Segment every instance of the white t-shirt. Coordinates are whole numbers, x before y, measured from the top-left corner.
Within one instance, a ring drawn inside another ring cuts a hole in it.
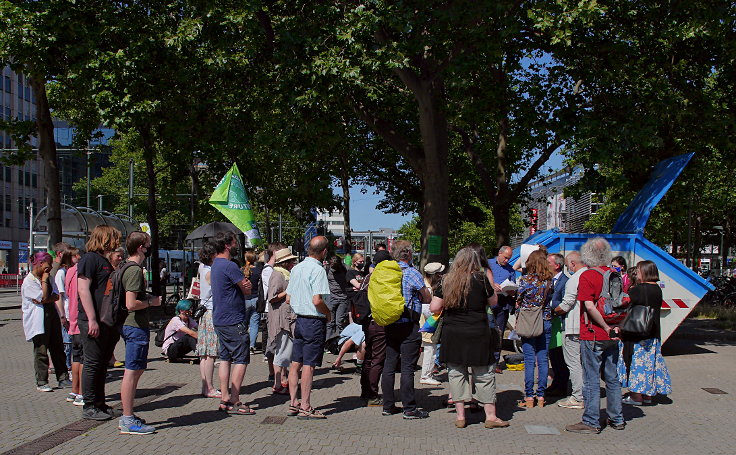
[[[206,309],[211,310],[213,309],[212,293],[211,286],[210,282],[207,280],[207,276],[211,270],[211,266],[200,264],[198,270],[198,275],[200,291],[200,304],[204,305]]]
[[[190,317],[186,325],[177,315],[170,320],[165,330],[165,340],[162,349],[162,353],[165,355],[169,346],[187,334],[180,330],[182,328],[187,327],[193,330],[197,329],[198,325],[194,319]]]
[[[62,296],[63,307],[64,309],[64,314],[67,320],[69,319],[69,298],[66,293],[65,286],[66,268],[62,267],[56,272],[55,278],[55,290],[57,291],[58,295]]]
[[[43,297],[41,281],[30,272],[24,279],[21,287],[22,313],[23,325],[25,336],[27,341],[31,341],[34,336],[45,333],[44,324],[44,310],[43,305],[34,301],[40,302]]]
[[[261,283],[263,288],[264,294],[263,292],[264,297],[268,295],[270,278],[274,270],[273,266],[266,264],[263,269],[261,273]],[[269,305],[266,305],[265,310],[266,314],[269,310]]]

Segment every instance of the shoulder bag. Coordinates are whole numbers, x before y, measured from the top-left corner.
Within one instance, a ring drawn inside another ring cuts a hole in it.
[[[543,312],[546,305],[546,301],[550,286],[548,281],[541,305],[528,307],[518,307],[517,312],[515,330],[517,334],[523,338],[533,338],[542,334],[544,330],[543,321]]]

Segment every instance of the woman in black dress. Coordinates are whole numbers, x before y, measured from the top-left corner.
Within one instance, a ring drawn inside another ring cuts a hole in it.
[[[450,270],[436,291],[429,309],[434,313],[442,311],[443,324],[441,336],[441,344],[440,361],[447,364],[450,392],[454,400],[457,413],[455,425],[460,429],[466,426],[464,403],[474,398],[483,405],[486,416],[485,427],[490,428],[506,427],[510,424],[496,417],[495,406],[496,396],[493,352],[496,348],[487,317],[487,308],[495,306],[497,299],[492,287],[486,276],[478,253],[470,248],[463,248],[457,254]],[[472,375],[472,384],[468,379]]]

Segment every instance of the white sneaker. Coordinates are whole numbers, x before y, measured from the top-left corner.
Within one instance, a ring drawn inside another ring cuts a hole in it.
[[[42,392],[52,392],[53,390],[54,389],[47,384],[43,384],[45,385],[38,386],[36,387],[37,391]]]
[[[436,385],[440,385],[443,383],[433,378],[429,377],[427,378],[421,378],[420,380],[420,384],[438,386]]]
[[[563,400],[557,403],[559,407],[560,407],[572,409],[584,409],[584,404],[582,401],[578,401],[578,400],[571,396]]]
[[[75,406],[84,406],[84,400],[82,395],[80,394],[78,394],[72,404]]]

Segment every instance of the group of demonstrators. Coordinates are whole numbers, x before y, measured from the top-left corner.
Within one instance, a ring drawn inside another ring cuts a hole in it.
[[[384,417],[399,414],[405,419],[424,419],[430,414],[416,404],[415,370],[422,354],[420,385],[441,386],[439,371],[446,366],[449,389],[448,405],[455,408],[457,429],[467,426],[466,411],[483,410],[486,429],[510,426],[496,414],[496,375],[503,371],[500,359],[501,341],[511,313],[515,313],[524,356],[524,397],[517,405],[524,408],[544,407],[550,395],[566,395],[557,406],[583,410],[582,422],[565,427],[570,432],[599,433],[604,425],[619,430],[626,428],[621,405],[651,405],[654,395],[671,393],[670,379],[661,354],[659,319],[662,297],[657,268],[651,261],[642,261],[627,271],[624,257],[613,258],[610,246],[604,238],[593,238],[564,258],[539,247],[523,261],[511,266],[512,249],[504,245],[490,261],[481,246],[474,243],[458,251],[450,266],[429,262],[421,272],[413,265],[413,246],[405,240],[395,240],[390,253],[382,247],[368,265],[362,254],[354,254],[348,268],[338,256],[328,256],[328,240],[320,235],[309,242],[306,258],[300,262],[284,244],[273,243],[259,256],[250,251],[240,252],[235,234],[223,231],[202,245],[197,276],[200,291],[195,319],[193,301],[181,300],[176,307],[177,315],[166,324],[161,345],[163,355],[174,361],[192,352],[198,357],[203,397],[220,399],[216,410],[233,415],[253,415],[257,412],[245,403],[241,390],[254,349],[261,319],[265,319],[262,347],[274,394],[288,395],[286,414],[301,419],[326,419],[312,404],[313,379],[327,349],[338,354],[332,368],[342,372],[343,357],[353,348],[360,378],[361,397],[367,406],[381,406]],[[38,391],[53,391],[49,384],[49,353],[60,389],[71,387],[67,400],[81,406],[84,419],[105,420],[119,417],[119,430],[125,434],[150,434],[156,430],[133,412],[135,392],[149,355],[150,307],[160,306],[162,298],[149,292],[142,265],[150,253],[150,237],[141,231],[129,234],[120,252],[121,233],[110,226],[95,227],[83,253],[65,243],[54,246],[55,258],[43,251],[31,256],[32,270],[22,285],[23,326],[27,340],[33,342],[36,383]],[[651,308],[645,330],[625,334],[601,306],[617,276],[630,314],[636,306]],[[121,384],[122,411],[105,404],[105,385],[108,366],[120,336],[125,344],[125,369]],[[607,419],[602,426],[599,415],[601,377],[606,385]],[[400,305],[394,317],[386,318],[391,298]],[[212,381],[217,363],[220,391]],[[393,276],[394,298],[385,278]],[[395,390],[395,374],[400,375],[398,396]],[[629,388],[629,394],[622,398],[621,387]],[[236,260],[245,259],[242,269]]]

